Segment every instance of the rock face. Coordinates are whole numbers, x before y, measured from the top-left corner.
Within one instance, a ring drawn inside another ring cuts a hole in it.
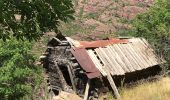
[[[132,20],[136,15],[145,11],[154,3],[154,0],[74,0],[76,13],[75,14],[76,20],[75,20],[72,22],[65,25],[64,26],[62,30],[64,30],[62,32],[67,35],[70,34],[70,35],[75,34],[74,36],[71,36],[75,39],[93,39],[102,38],[106,36],[110,36],[110,34],[115,34],[113,33],[118,32],[131,27],[130,23],[129,25],[128,22],[128,21]],[[79,35],[83,33],[86,35]],[[71,34],[69,33],[72,32]],[[90,38],[93,37],[95,38]]]

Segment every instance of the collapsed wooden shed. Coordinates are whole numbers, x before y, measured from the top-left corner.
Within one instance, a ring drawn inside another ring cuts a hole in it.
[[[145,39],[141,38],[132,38],[118,39],[120,38],[114,39],[100,40],[88,42],[89,41],[80,41],[74,40],[69,37],[65,37],[65,39],[64,40],[60,40],[56,38],[54,38],[49,42],[45,60],[44,61],[44,66],[48,71],[46,72],[49,72],[50,83],[52,86],[56,85],[56,81],[57,82],[59,83],[57,87],[61,87],[62,90],[67,91],[68,91],[68,88],[74,91],[78,94],[84,95],[84,99],[86,100],[88,98],[89,92],[88,93],[89,89],[90,80],[96,78],[106,77],[117,98],[121,98],[118,92],[112,76],[119,76],[124,75],[128,73],[133,73],[137,71],[144,70],[151,67],[162,64],[164,60],[159,58],[155,53],[154,51]],[[80,88],[82,89],[81,93],[78,93],[79,90],[80,92]],[[69,81],[70,85],[68,86],[68,79]],[[69,75],[69,80],[68,77],[65,77]],[[65,67],[67,69],[64,69],[64,65]],[[68,71],[62,71],[64,70],[62,69],[66,70]],[[54,77],[55,75],[56,73],[56,77]],[[81,82],[79,81],[77,80],[81,80]]]

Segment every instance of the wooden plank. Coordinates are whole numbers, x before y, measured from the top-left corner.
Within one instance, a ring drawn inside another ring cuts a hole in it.
[[[142,40],[146,45],[150,47],[151,51],[155,57],[156,60],[154,60],[158,63],[157,64],[165,63],[166,61],[162,58],[161,58],[155,53],[154,49],[152,49],[150,44],[144,39],[142,39]]]
[[[151,66],[155,65],[155,62],[153,58],[154,55],[152,51],[151,51],[149,46],[145,46],[144,42],[140,39],[139,38],[139,42],[141,45],[141,49],[143,49],[143,54],[146,55],[146,58],[149,64],[149,66]]]
[[[138,54],[144,66],[142,66],[143,69],[147,68],[148,64],[147,60],[149,60],[145,57],[147,56],[143,54],[144,50],[140,48],[142,47],[139,45],[142,45],[137,43],[139,42],[138,39],[133,39],[131,44],[134,48],[135,50]]]
[[[116,50],[116,52],[118,52],[120,56],[125,63],[127,67],[130,71],[131,72],[135,71],[132,67],[132,65],[129,60],[124,53],[123,51],[122,53],[122,51],[117,44],[113,44],[115,45],[112,45],[112,48]]]
[[[82,100],[88,100],[88,97],[90,85],[90,79],[88,79],[86,86],[84,97],[84,99]]]
[[[106,68],[107,72],[109,72],[113,75],[116,75],[116,71],[115,71],[109,67],[109,64],[108,64],[106,59],[104,57],[99,49],[100,48],[96,48],[95,50],[97,54],[103,63]]]
[[[109,65],[108,67],[110,67],[110,69],[115,71],[116,73],[116,75],[122,75],[123,73],[124,72],[120,72],[122,71],[116,68],[118,65],[116,64],[115,66],[113,63],[109,58],[107,53],[106,55],[107,51],[106,52],[101,48],[99,48],[99,49],[104,57],[105,57],[106,60]]]
[[[113,56],[115,56],[113,54],[109,52],[108,48],[105,48],[105,52],[107,55],[109,61],[110,59],[110,64],[113,65],[109,67],[116,69],[118,72],[119,70],[119,74],[117,75],[124,75],[125,73],[125,72],[122,68],[117,62],[114,58],[113,60]]]
[[[121,64],[120,64],[116,61],[115,56],[111,50],[110,50],[108,46],[105,48],[105,51],[107,55],[111,61],[112,67],[114,67],[121,72],[121,75],[124,75],[125,73],[124,68],[123,70]]]
[[[139,40],[141,39],[136,39],[138,40],[137,45],[139,45],[140,43],[139,49],[140,49],[143,56],[145,60],[145,61],[148,65],[145,67],[147,68],[153,65],[154,62],[153,61],[151,56],[147,55],[147,52],[149,52],[149,48],[145,47],[141,41]]]
[[[137,45],[139,45],[140,43],[139,49],[141,50],[142,54],[143,56],[144,54],[144,59],[145,59],[147,64],[149,64],[145,67],[148,68],[148,67],[153,65],[152,57],[148,55],[147,56],[147,52],[149,52],[149,48],[144,46],[142,42],[141,43],[140,39],[136,39],[138,40]]]
[[[143,63],[144,64],[143,69],[147,68],[150,64],[147,62],[148,58],[147,60],[146,55],[143,54],[144,50],[141,49],[141,44],[137,43],[140,42],[136,39],[133,39],[131,43],[131,44],[134,48],[140,57],[140,58]]]
[[[140,70],[144,68],[142,67],[146,65],[142,64],[144,63],[144,61],[143,63],[144,59],[140,57],[140,55],[132,45],[131,43],[126,44],[129,46],[131,51],[134,55],[135,58],[140,66]]]
[[[107,78],[110,84],[112,89],[113,89],[116,99],[120,100],[120,98],[121,100],[120,95],[116,86],[113,80],[113,79],[109,73],[108,72]]]
[[[133,51],[133,47],[130,46],[129,43],[123,46],[127,49],[126,50],[130,56],[130,58],[131,56],[133,60],[135,65],[134,67],[138,68],[135,70],[141,70],[142,69],[140,65],[140,60],[138,58],[138,56],[137,56],[135,51]]]
[[[90,57],[94,63],[95,65],[102,74],[104,76],[106,76],[107,75],[105,71],[102,67],[101,63],[100,62],[97,58],[93,51],[90,49],[89,48],[88,53]]]
[[[71,70],[73,70],[71,68],[71,64],[70,64],[68,65],[67,66],[67,70],[68,68],[69,75],[73,88],[73,89],[76,93],[76,87],[74,82],[73,77]]]
[[[131,67],[135,70],[139,70],[138,66],[140,66],[135,62],[137,61],[133,58],[132,53],[131,55],[128,49],[130,48],[126,48],[126,45],[128,44],[118,44],[119,48],[121,48],[122,52],[123,51],[127,58],[130,62],[132,65]]]
[[[158,61],[159,57],[158,59],[156,55],[154,52],[154,51],[149,44],[145,39],[141,39],[140,41],[148,50],[148,52],[146,52],[146,55],[149,55],[150,59],[153,59],[151,60],[153,65],[152,66],[159,64],[160,61]]]
[[[126,72],[131,72],[129,70],[126,66],[124,62],[118,53],[118,52],[115,51],[113,47],[112,49],[111,46],[108,46],[109,50],[113,53],[115,60],[121,65],[122,69]]]
[[[134,52],[132,52],[132,50],[127,43],[124,47],[128,53],[128,56],[129,54],[131,58],[134,62],[134,66],[136,70],[141,70],[140,63],[139,65],[137,58],[136,60],[136,56]]]
[[[117,48],[115,49],[119,49],[117,50],[121,53],[121,57],[122,55],[125,60],[126,64],[131,71],[132,72],[136,70],[133,68],[134,64],[132,63],[131,62],[131,61],[128,57],[126,53],[125,53],[123,49],[122,51],[122,48],[117,44],[118,45],[113,45]]]
[[[103,63],[106,68],[106,71],[112,73],[110,74],[115,75],[115,71],[114,71],[111,69],[110,68],[108,63],[107,62],[107,61],[99,49],[100,48],[96,48],[95,50],[97,54]]]

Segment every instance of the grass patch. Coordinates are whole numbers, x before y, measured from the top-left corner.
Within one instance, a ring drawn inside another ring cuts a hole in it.
[[[98,19],[99,15],[98,13],[87,13],[89,14],[85,15],[85,18],[89,19],[93,18],[91,19]]]
[[[170,96],[170,77],[164,77],[157,81],[153,82],[145,82],[137,85],[137,86],[130,88],[123,87],[120,91],[121,97],[122,100],[169,100]],[[107,100],[114,100],[110,92],[107,97]]]

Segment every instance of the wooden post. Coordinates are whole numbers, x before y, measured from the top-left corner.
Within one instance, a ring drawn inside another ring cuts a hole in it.
[[[107,78],[111,86],[111,87],[113,90],[116,97],[116,99],[120,100],[121,98],[120,99],[120,94],[119,93],[113,80],[113,79],[109,73],[107,74]]]
[[[90,79],[88,79],[86,86],[84,97],[84,99],[82,100],[87,100],[88,98],[89,91],[90,85]]]
[[[68,68],[69,75],[73,88],[73,89],[76,93],[76,87],[74,82],[73,77],[71,70],[71,65],[69,65],[71,64],[67,65],[67,70]]]

